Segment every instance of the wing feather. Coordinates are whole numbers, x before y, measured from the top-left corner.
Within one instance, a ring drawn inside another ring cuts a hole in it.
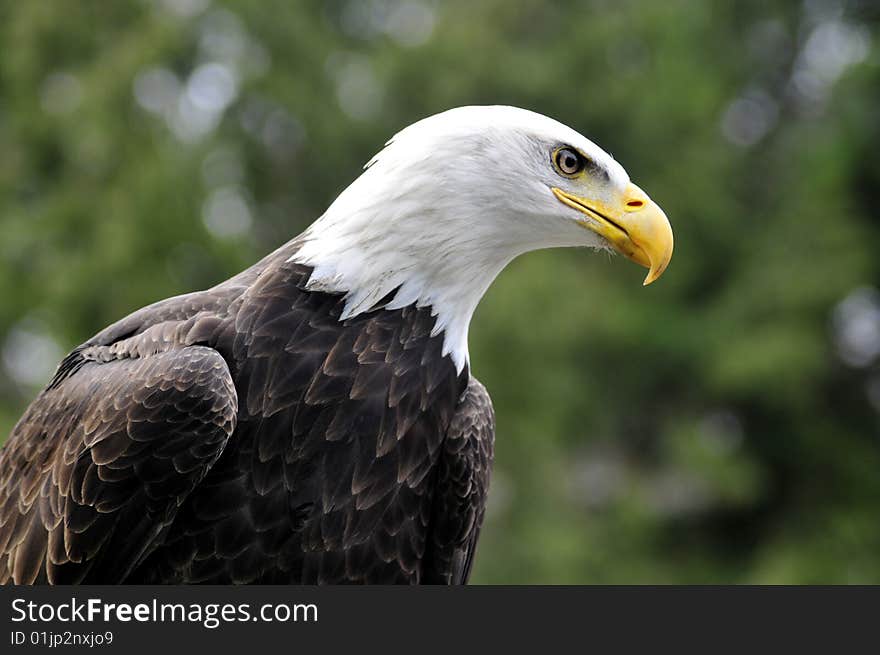
[[[121,347],[116,347],[115,359],[104,357],[103,347],[93,346],[76,351],[85,358],[77,366],[63,365],[53,384],[36,399],[15,428],[0,458],[0,582],[23,584],[43,582],[86,582],[119,583],[140,562],[161,530],[170,523],[179,505],[217,459],[234,428],[237,409],[236,392],[224,360],[216,351],[202,346],[177,347],[145,356],[131,350],[120,358]]]
[[[495,418],[491,400],[484,386],[472,376],[466,391],[456,411],[444,441],[438,467],[431,521],[423,573],[423,582],[430,584],[465,584],[469,577],[484,514],[494,452]]]

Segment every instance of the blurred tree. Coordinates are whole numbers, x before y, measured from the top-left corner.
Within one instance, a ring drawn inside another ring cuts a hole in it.
[[[115,319],[156,299],[211,285],[252,262],[312,222],[390,135],[413,120],[459,104],[515,104],[557,117],[614,152],[636,181],[664,206],[676,229],[676,256],[661,282],[643,291],[635,266],[585,252],[540,252],[515,261],[482,302],[472,329],[473,368],[492,393],[499,417],[496,472],[475,582],[880,582],[880,281],[878,211],[880,204],[880,59],[877,8],[867,1],[615,2],[336,0],[330,2],[167,0],[109,3],[96,1],[0,4],[0,263],[0,433],[4,436],[66,351]]]

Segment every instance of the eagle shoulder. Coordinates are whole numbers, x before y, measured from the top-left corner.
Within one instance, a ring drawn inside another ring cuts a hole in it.
[[[52,382],[31,404],[0,454],[0,582],[29,583],[120,583],[149,552],[161,532],[170,524],[180,505],[221,454],[237,420],[238,397],[226,361],[216,350],[198,344],[204,333],[218,330],[218,317],[198,312],[185,320],[169,320],[175,314],[145,314],[122,329],[136,334],[115,340],[111,328],[73,351],[62,363]]]

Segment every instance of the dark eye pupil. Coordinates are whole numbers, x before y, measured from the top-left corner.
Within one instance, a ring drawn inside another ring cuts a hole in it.
[[[576,153],[569,149],[563,149],[558,152],[557,157],[557,164],[563,173],[570,174],[577,173],[580,169],[580,159]]]

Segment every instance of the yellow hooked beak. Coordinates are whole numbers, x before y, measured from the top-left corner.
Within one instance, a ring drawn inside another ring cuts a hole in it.
[[[619,200],[612,206],[605,203],[580,197],[553,186],[552,191],[561,202],[583,213],[593,220],[579,222],[582,226],[593,231],[601,236],[623,255],[649,269],[644,285],[654,282],[665,270],[671,258],[673,250],[673,236],[670,224],[664,212],[637,185],[629,184]]]

